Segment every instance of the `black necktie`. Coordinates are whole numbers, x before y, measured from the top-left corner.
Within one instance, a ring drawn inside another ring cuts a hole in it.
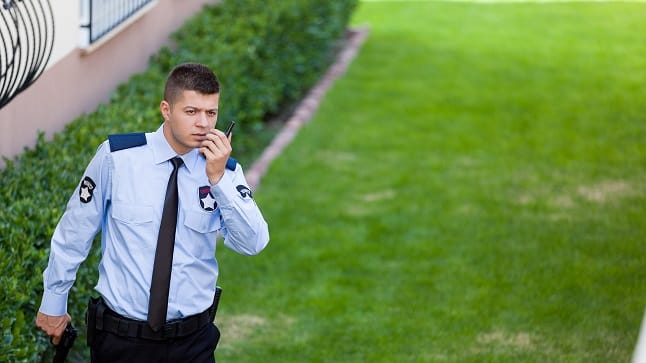
[[[158,331],[166,320],[169,290],[174,246],[178,211],[178,198],[177,175],[179,167],[183,164],[183,159],[176,157],[171,160],[174,168],[170,176],[167,187],[161,222],[158,237],[151,285],[148,316],[148,323],[154,331]]]

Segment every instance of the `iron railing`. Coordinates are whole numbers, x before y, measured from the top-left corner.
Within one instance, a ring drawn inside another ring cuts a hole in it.
[[[148,4],[155,2],[155,0],[81,0],[81,28],[85,31],[81,39],[81,46],[84,47],[96,42],[133,16]]]

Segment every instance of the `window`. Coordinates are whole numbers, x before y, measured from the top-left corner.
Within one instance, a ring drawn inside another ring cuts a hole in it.
[[[81,30],[80,47],[85,48],[97,43],[101,40],[107,39],[110,35],[115,33],[140,16],[153,6],[156,0],[81,0],[80,18],[81,20]]]

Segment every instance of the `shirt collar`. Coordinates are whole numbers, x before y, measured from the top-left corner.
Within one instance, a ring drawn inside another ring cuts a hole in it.
[[[163,131],[163,123],[156,131],[151,133],[148,139],[153,152],[153,156],[155,164],[159,164],[167,161],[176,156],[181,157],[189,173],[196,169],[200,156],[197,149],[193,149],[184,155],[177,155],[175,151],[171,147],[165,137]]]

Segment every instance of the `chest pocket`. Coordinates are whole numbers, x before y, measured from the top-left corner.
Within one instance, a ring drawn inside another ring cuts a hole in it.
[[[220,212],[214,212],[208,213],[197,211],[185,211],[185,217],[184,224],[189,228],[194,231],[202,234],[209,233],[214,233],[220,229]]]
[[[185,214],[184,224],[193,236],[189,237],[191,242],[186,245],[186,250],[195,257],[203,259],[212,259],[215,254],[215,248],[218,230],[220,229],[220,212],[214,212],[208,213],[197,211],[186,211]]]
[[[155,214],[151,206],[145,206],[122,203],[112,203],[112,216],[114,221],[113,228],[110,232],[114,238],[122,243],[122,247],[131,254],[135,251],[144,251],[148,253],[152,251],[154,255],[155,242],[157,239],[158,228],[154,222]]]

